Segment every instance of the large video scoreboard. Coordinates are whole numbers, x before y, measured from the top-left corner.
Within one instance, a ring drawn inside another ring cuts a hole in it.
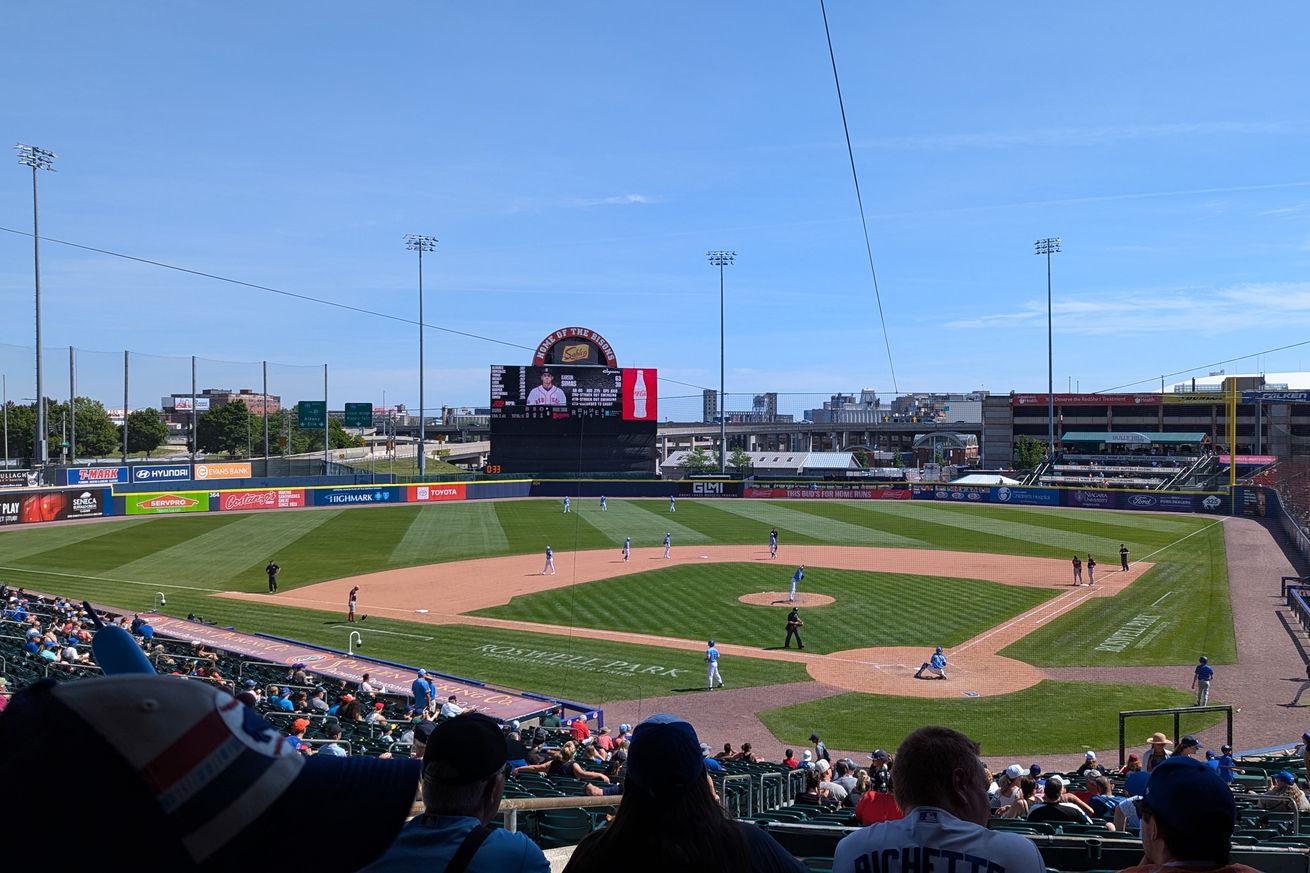
[[[657,374],[655,369],[551,364],[547,366],[492,365],[490,391],[492,447],[488,467],[507,473],[535,473],[654,472],[657,413]]]

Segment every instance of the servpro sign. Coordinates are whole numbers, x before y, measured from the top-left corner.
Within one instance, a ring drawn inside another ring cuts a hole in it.
[[[124,496],[126,515],[150,515],[208,511],[210,507],[210,494],[206,492],[167,492],[163,493],[129,494]]]

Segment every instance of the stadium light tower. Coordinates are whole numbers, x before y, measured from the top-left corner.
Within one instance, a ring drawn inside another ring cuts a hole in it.
[[[724,267],[734,263],[736,255],[735,251],[712,250],[706,253],[710,263],[719,268],[720,278],[720,384],[718,416],[720,421],[720,444],[719,448],[720,474],[726,474],[726,411],[724,353],[725,332],[724,327]]]
[[[39,227],[38,194],[38,169],[54,172],[53,162],[57,155],[51,151],[20,143],[15,145],[19,163],[32,168],[34,262],[35,285],[36,403],[36,420],[33,450],[33,466],[42,468],[47,460],[47,438],[46,415],[43,401],[43,375],[41,349],[42,338]]]
[[[1035,254],[1046,256],[1048,296],[1048,435],[1047,460],[1054,460],[1055,430],[1055,421],[1053,397],[1053,364],[1051,255],[1061,251],[1061,239],[1057,237],[1040,239],[1035,242]]]
[[[419,285],[419,417],[418,475],[422,478],[425,474],[425,422],[424,399],[424,306],[423,279],[423,253],[435,251],[438,241],[435,237],[423,235],[407,234],[405,238],[407,250],[418,252]]]

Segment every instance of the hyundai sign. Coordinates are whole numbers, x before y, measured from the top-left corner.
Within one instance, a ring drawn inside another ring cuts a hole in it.
[[[188,481],[192,478],[190,464],[174,465],[135,465],[131,467],[131,481],[135,483]]]

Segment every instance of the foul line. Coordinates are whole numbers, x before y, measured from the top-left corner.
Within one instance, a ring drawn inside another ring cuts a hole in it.
[[[1174,592],[1170,591],[1164,594],[1154,602],[1153,602],[1152,606],[1158,606],[1162,601]]]
[[[991,629],[985,633],[965,642],[951,650],[952,654],[964,651],[1000,632],[1026,621],[1069,598],[1079,598],[1072,603],[1062,606],[1047,618],[1052,618],[1069,609],[1078,605],[1090,595],[1090,591],[1073,590],[1065,592]]]
[[[426,641],[433,641],[434,637],[385,630],[379,629],[369,628],[367,633],[376,633],[400,636],[418,639]],[[361,637],[364,632],[359,630],[359,623],[351,625],[340,625],[330,626],[334,629],[339,629],[354,630],[361,633]]]
[[[36,575],[109,582],[117,584],[125,584],[149,587],[205,592],[210,594],[218,593],[223,589],[214,589],[158,582],[145,582],[133,580],[128,580],[82,574],[67,573],[29,568],[0,566],[0,570],[16,573],[24,573]]]
[[[1220,518],[1208,525],[1193,532],[1142,557],[1137,561],[1145,561],[1153,556],[1169,549],[1191,537],[1209,530],[1215,526],[1220,525],[1224,522],[1225,518]]]

